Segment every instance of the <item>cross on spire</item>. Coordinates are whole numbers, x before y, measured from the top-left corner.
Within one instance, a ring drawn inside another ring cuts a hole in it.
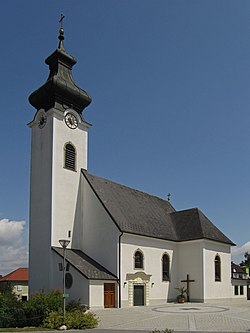
[[[59,40],[59,44],[58,48],[64,50],[63,39],[64,41],[64,30],[62,24],[63,26],[63,19],[66,17],[62,14],[61,14],[59,22],[60,24],[59,34],[58,38]]]
[[[59,22],[60,24],[60,29],[64,28],[63,27],[62,25],[63,23],[63,19],[66,17],[62,14],[61,13]]]

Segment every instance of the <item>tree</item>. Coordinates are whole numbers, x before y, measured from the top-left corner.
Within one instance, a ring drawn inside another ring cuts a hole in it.
[[[250,254],[247,250],[247,252],[245,252],[244,256],[245,260],[242,260],[242,263],[241,261],[240,266],[246,266],[250,268]]]

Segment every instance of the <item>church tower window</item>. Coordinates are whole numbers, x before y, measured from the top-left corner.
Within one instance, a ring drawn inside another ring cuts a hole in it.
[[[164,254],[162,258],[162,280],[165,281],[169,281],[170,279],[170,261],[169,256],[168,254]]]
[[[221,260],[219,256],[220,255],[216,255],[214,263],[215,269],[215,281],[221,281]]]
[[[74,171],[76,171],[76,152],[75,148],[72,144],[68,143],[65,146],[65,152],[64,167],[67,169]]]
[[[134,268],[139,269],[137,268],[142,269],[143,269],[143,264],[144,266],[143,260],[144,262],[143,253],[139,250],[138,249],[135,253],[134,258]]]

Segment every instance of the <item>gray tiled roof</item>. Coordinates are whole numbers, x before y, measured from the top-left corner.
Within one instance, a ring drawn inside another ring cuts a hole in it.
[[[119,229],[123,232],[146,236],[168,240],[177,241],[177,242],[204,238],[233,245],[235,244],[221,232],[200,210],[196,208],[177,212],[169,202],[160,198],[125,186],[106,179],[91,175],[85,170],[81,170],[84,176],[103,205],[108,213],[116,224]]]
[[[82,252],[83,251],[72,249],[66,249],[66,257],[67,261],[83,275],[88,279],[95,280],[117,280],[117,277],[110,272],[91,258]],[[57,247],[53,247],[53,250],[61,256],[63,256],[63,252],[62,248]]]
[[[183,241],[199,239],[203,238],[230,244],[234,245],[232,241],[221,232],[202,212],[197,208],[190,209],[176,212],[173,214],[171,214],[172,220],[174,224],[177,235],[179,241]]]

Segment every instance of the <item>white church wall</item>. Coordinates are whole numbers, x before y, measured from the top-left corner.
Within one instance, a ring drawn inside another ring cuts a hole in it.
[[[231,276],[231,260],[230,245],[211,241],[207,240],[204,240],[203,258],[204,264],[204,297],[205,301],[212,301],[218,299],[230,299],[232,295]],[[215,281],[215,268],[214,261],[216,255],[219,255],[221,262],[221,281]]]
[[[104,286],[103,281],[95,280],[90,280],[90,295],[89,306],[92,308],[103,308],[104,306]]]
[[[66,126],[62,112],[54,112],[54,124],[53,147],[53,160],[52,177],[53,181],[52,188],[53,193],[57,193],[53,198],[52,208],[53,206],[52,215],[52,246],[60,246],[58,242],[59,239],[67,239],[70,231],[72,236],[73,225],[75,224],[76,217],[77,219],[77,204],[78,192],[80,181],[81,168],[87,168],[87,151],[88,129],[85,124],[80,122],[79,115],[76,114],[79,120],[79,127],[73,130]],[[64,168],[65,146],[66,143],[70,143],[76,148],[76,171],[69,170]],[[72,246],[69,243],[69,248]]]
[[[118,260],[119,246],[118,242],[120,233],[112,220],[98,199],[83,175],[81,177],[79,195],[79,210],[82,218],[76,220],[72,234],[72,247],[80,249],[117,276],[118,274]]]
[[[126,306],[133,305],[131,300],[130,289],[128,277],[139,272],[143,272],[148,276],[150,276],[145,293],[147,293],[146,297],[148,297],[149,304],[155,304],[166,303],[167,300],[172,300],[175,298],[175,294],[177,263],[174,253],[176,250],[176,244],[173,242],[129,234],[125,234],[122,236],[121,251],[121,259],[122,263],[121,270],[121,294],[122,306]],[[162,281],[162,257],[166,252],[170,258],[170,281]],[[134,254],[139,248],[142,252],[144,257],[144,269],[134,269]],[[143,274],[141,274],[141,278],[143,278]],[[134,275],[134,276],[136,280],[136,275]]]
[[[181,282],[181,280],[186,280],[188,273],[190,279],[195,281],[189,283],[190,294],[190,301],[203,301],[203,271],[202,267],[203,263],[202,250],[202,240],[197,240],[195,241],[190,241],[178,243],[177,258],[177,267],[178,265],[177,273],[178,277],[177,286],[182,286],[186,288],[187,284],[186,282]],[[176,289],[176,297],[178,293]]]
[[[51,117],[48,117],[47,123],[45,127],[41,129],[38,126],[38,120],[43,110],[37,112],[34,120],[29,125],[32,129],[31,162],[30,191],[30,207],[29,230],[29,294],[31,295],[35,292],[41,289],[48,290],[50,286],[50,270],[43,267],[49,268],[51,264],[50,247],[51,249],[51,212],[52,184],[51,180],[52,164],[51,158],[52,154],[52,143],[53,123]]]

